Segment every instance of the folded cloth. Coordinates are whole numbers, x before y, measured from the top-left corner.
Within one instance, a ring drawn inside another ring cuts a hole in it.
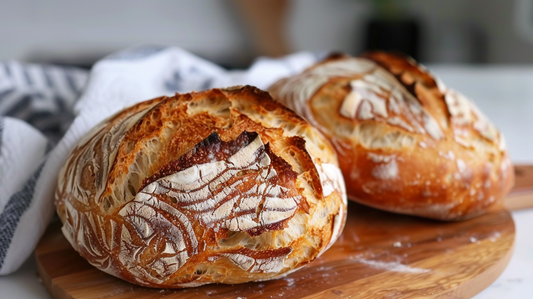
[[[99,122],[120,110],[133,104],[159,96],[205,89],[249,84],[265,89],[278,79],[301,71],[319,59],[319,55],[308,53],[299,53],[278,59],[259,59],[247,70],[229,71],[178,48],[166,47],[140,47],[123,51],[109,56],[95,64],[90,73],[79,69],[25,64],[12,61],[0,63],[0,275],[14,272],[30,255],[53,215],[55,209],[53,197],[57,182],[57,175],[67,156],[80,138]]]

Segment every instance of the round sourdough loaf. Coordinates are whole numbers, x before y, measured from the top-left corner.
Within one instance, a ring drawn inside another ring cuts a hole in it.
[[[459,93],[448,88],[412,59],[397,55],[380,52],[373,52],[360,57],[335,55],[311,67],[298,75],[278,81],[270,89],[272,96],[293,109],[321,131],[333,144],[336,149],[345,179],[349,198],[355,201],[384,210],[444,220],[459,220],[482,214],[490,207],[499,203],[513,186],[514,174],[502,134],[494,127],[472,102]]]
[[[315,259],[335,242],[343,228],[346,217],[346,197],[343,180],[334,150],[325,138],[295,113],[270,98],[269,93],[248,86],[211,90],[154,99],[125,109],[99,124],[84,137],[74,149],[60,173],[56,197],[57,211],[63,223],[62,231],[74,248],[93,265],[101,270],[130,282],[150,287],[177,288],[197,286],[210,283],[234,284],[282,277]]]

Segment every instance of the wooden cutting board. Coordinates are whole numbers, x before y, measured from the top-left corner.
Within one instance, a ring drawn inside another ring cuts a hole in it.
[[[272,281],[237,285],[210,285],[184,290],[162,290],[139,287],[104,273],[92,267],[74,251],[61,233],[59,223],[52,224],[39,243],[35,252],[39,273],[47,289],[56,299],[123,298],[272,298],[470,298],[491,284],[502,272],[511,258],[515,233],[514,223],[508,211],[499,209],[477,218],[461,222],[442,222],[384,212],[350,202],[348,220],[342,236],[330,249],[314,262],[285,278]],[[510,197],[514,207],[522,208],[533,205],[533,166],[517,167],[517,186]]]
[[[516,165],[515,168],[515,184],[513,189],[504,202],[505,208],[512,211],[529,208],[533,208],[533,165]]]

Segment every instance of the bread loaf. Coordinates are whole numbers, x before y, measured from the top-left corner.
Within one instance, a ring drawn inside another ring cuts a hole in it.
[[[346,183],[349,199],[384,210],[444,220],[463,219],[479,215],[500,202],[512,187],[514,174],[502,134],[489,121],[470,100],[454,90],[450,89],[413,60],[397,55],[380,52],[373,52],[360,57],[337,55],[315,65],[296,76],[280,80],[269,89],[273,97],[290,107],[323,132],[336,148]]]
[[[346,216],[346,198],[343,180],[334,150],[326,139],[295,113],[270,98],[268,93],[246,86],[157,98],[126,109],[99,124],[82,139],[68,158],[60,173],[56,197],[57,210],[63,224],[62,231],[74,248],[93,265],[103,271],[131,282],[148,287],[177,288],[197,286],[210,283],[234,284],[281,277],[309,263],[333,244],[342,230]]]

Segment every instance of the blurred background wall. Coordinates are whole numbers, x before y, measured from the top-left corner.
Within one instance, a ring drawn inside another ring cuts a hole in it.
[[[131,0],[127,1],[107,0],[80,1],[76,0],[0,0],[0,59],[15,59],[27,61],[72,64],[89,66],[96,60],[116,50],[141,44],[177,45],[227,67],[246,67],[256,56],[264,54],[254,38],[255,32],[238,7],[240,0],[155,0],[151,1]],[[397,0],[395,5],[401,9],[401,15],[416,20],[420,29],[420,60],[429,63],[533,63],[533,38],[528,31],[533,31],[533,6],[529,5],[532,0]],[[307,50],[316,51],[327,51],[336,50],[354,54],[360,53],[364,49],[365,25],[376,13],[376,0],[294,0],[288,2],[281,26],[287,52]]]

